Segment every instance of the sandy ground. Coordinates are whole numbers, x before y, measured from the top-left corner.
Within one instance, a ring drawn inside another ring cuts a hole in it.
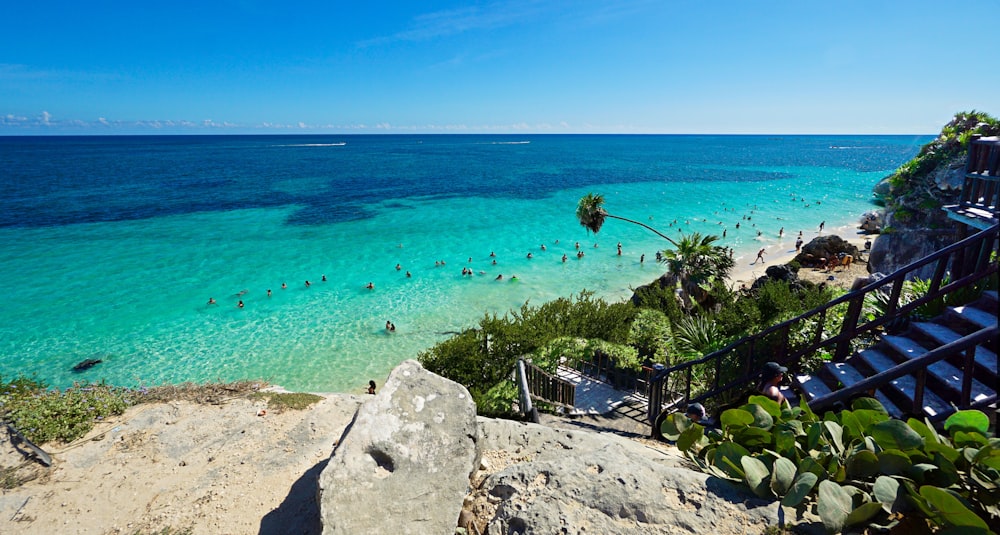
[[[754,264],[738,261],[729,279],[732,288],[739,288],[742,283],[749,287],[758,278],[764,275],[767,267],[789,263],[796,255],[794,248],[786,245],[774,245],[766,249],[764,257],[766,262],[762,263],[758,261]],[[867,261],[863,259],[855,262],[848,268],[837,268],[832,271],[803,267],[798,273],[799,278],[817,283],[825,282],[829,285],[849,289],[853,283],[855,279],[869,276]],[[840,237],[862,250],[866,237],[851,234],[839,233]],[[794,242],[794,236],[791,241]]]
[[[102,424],[84,438],[68,446],[45,445],[55,462],[47,469],[15,449],[4,432],[0,431],[0,466],[21,466],[18,474],[38,477],[0,495],[0,534],[115,534],[119,533],[268,534],[319,533],[319,515],[315,501],[316,480],[360,402],[360,396],[330,395],[307,410],[260,414],[266,402],[233,399],[214,406],[179,402],[135,406],[122,416]]]

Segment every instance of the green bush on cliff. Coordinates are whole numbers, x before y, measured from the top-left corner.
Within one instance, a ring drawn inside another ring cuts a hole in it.
[[[482,414],[500,405],[495,395],[506,390],[494,390],[499,383],[508,381],[518,357],[529,356],[555,339],[565,337],[604,341],[614,344],[627,343],[631,325],[637,311],[630,302],[609,304],[586,291],[573,298],[561,298],[536,307],[525,303],[519,311],[513,311],[503,316],[488,314],[481,319],[478,328],[466,330],[420,353],[417,358],[427,370],[459,382],[468,388]],[[491,396],[487,404],[487,394],[492,391]]]

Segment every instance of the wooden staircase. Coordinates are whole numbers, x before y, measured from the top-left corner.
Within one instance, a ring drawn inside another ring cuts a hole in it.
[[[913,322],[901,334],[886,334],[873,346],[855,353],[842,362],[828,362],[814,375],[801,374],[793,376],[793,382],[806,400],[815,411],[845,403],[852,397],[866,395],[877,398],[892,416],[898,418],[913,416],[937,421],[947,417],[959,407],[985,407],[996,403],[998,376],[997,354],[992,350],[997,344],[998,297],[996,291],[986,291],[980,299],[966,306],[948,307],[944,314],[928,322]],[[896,375],[892,379],[874,388],[867,388],[865,383],[874,384],[872,378]],[[966,348],[956,349],[960,342],[977,333],[982,340],[977,343],[965,343]],[[854,390],[847,396],[838,393],[848,389]]]

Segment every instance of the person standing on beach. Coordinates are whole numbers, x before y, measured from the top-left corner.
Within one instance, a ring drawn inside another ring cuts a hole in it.
[[[763,248],[758,251],[757,256],[755,260],[751,265],[755,265],[759,259],[762,263],[767,263],[764,259],[764,255],[767,249]]]
[[[800,238],[797,238],[795,245],[795,248],[796,252],[800,252],[803,242],[803,241],[800,236]]]
[[[825,224],[825,220],[821,222],[819,226],[819,231],[821,232],[824,230]]]

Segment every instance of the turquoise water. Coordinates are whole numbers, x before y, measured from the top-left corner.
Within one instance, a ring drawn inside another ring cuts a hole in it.
[[[490,314],[587,290],[612,300],[628,298],[632,289],[661,275],[653,255],[667,244],[661,238],[635,225],[610,219],[598,236],[589,235],[573,217],[578,198],[591,191],[606,195],[608,212],[646,222],[667,234],[685,230],[728,235],[723,243],[737,249],[737,265],[748,264],[761,246],[792,244],[801,229],[808,242],[825,220],[827,232],[853,233],[859,215],[870,208],[871,186],[918,150],[925,137],[784,138],[779,147],[752,136],[713,136],[699,143],[697,137],[537,136],[512,146],[501,136],[354,138],[209,138],[179,147],[178,138],[0,139],[0,163],[14,172],[4,183],[4,218],[0,227],[0,263],[5,301],[0,314],[0,375],[33,374],[58,387],[87,379],[130,385],[258,377],[297,391],[360,391],[370,377],[380,381],[394,365]],[[278,145],[300,145],[294,155],[271,154],[266,161],[219,163],[219,155],[253,149],[264,153]],[[102,358],[102,364],[80,374],[70,368],[85,358]],[[705,155],[698,148],[715,144],[728,150]],[[386,320],[398,326],[394,333],[384,331]],[[65,154],[66,162],[51,161],[51,154]],[[418,143],[432,148],[402,151]],[[189,196],[190,183],[204,189]],[[586,256],[576,258],[576,241]]]

